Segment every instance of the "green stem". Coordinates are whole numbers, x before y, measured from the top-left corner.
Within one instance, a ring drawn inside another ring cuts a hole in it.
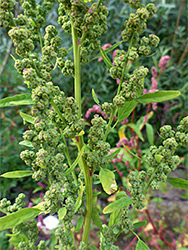
[[[134,32],[133,34],[130,41],[129,46],[126,57],[125,62],[125,64],[123,68],[121,77],[119,85],[117,92],[117,95],[119,95],[121,88],[122,83],[124,78],[124,74],[125,76],[128,72],[128,69],[127,64],[129,60],[129,58],[128,60],[129,55],[132,45],[134,37]],[[105,142],[109,133],[111,129],[111,125],[113,121],[114,115],[115,117],[118,110],[116,106],[114,106],[108,123],[104,137],[103,141]]]
[[[53,108],[56,112],[60,118],[64,123],[64,124],[68,124],[67,123],[65,119],[58,108],[55,103],[51,100],[50,102]]]
[[[81,117],[81,88],[80,71],[80,55],[78,41],[78,36],[75,28],[73,24],[73,22],[71,22],[72,28],[72,34],[73,46],[74,64],[74,70],[75,68],[74,77],[74,91],[75,97],[79,110],[79,117]]]
[[[79,165],[82,170],[84,174],[85,183],[86,195],[86,211],[85,222],[83,232],[82,241],[88,246],[90,227],[91,223],[92,205],[92,176],[90,176],[89,168],[83,156],[82,156],[79,162]],[[79,116],[81,119],[81,90],[80,69],[80,54],[78,40],[78,36],[75,28],[72,21],[71,20],[72,30],[73,49],[74,61],[74,67],[75,71],[74,76],[74,88],[75,98],[77,102],[77,104],[79,108]],[[79,140],[77,144],[77,146],[80,153],[81,150],[84,146],[83,136],[78,136]]]

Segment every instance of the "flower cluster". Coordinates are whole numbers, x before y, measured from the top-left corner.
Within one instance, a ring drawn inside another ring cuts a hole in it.
[[[92,125],[89,131],[88,138],[89,138],[87,146],[88,146],[89,152],[86,152],[85,155],[87,163],[88,166],[92,169],[99,169],[99,167],[105,166],[106,160],[104,156],[107,155],[110,149],[110,147],[109,143],[105,142],[103,142],[104,133],[106,125],[106,121],[103,120],[103,118],[96,114],[94,118],[91,121]]]
[[[0,208],[9,213],[12,213],[17,211],[21,209],[25,204],[24,199],[25,201],[25,194],[22,193],[21,192],[15,200],[15,202],[12,206],[11,203],[11,201],[10,201],[5,198],[4,197],[1,201],[0,199]]]

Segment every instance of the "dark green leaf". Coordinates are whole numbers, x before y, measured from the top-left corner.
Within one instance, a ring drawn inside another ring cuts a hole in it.
[[[101,57],[102,55],[103,60],[109,70],[111,67],[113,67],[113,65],[106,53],[105,50],[102,49],[102,47],[100,47]]]
[[[24,94],[16,95],[11,97],[7,97],[3,99],[0,100],[0,107],[8,107],[22,105],[27,105],[34,104],[33,100],[31,98],[31,94],[27,93],[28,94]]]
[[[148,140],[151,146],[152,145],[154,144],[154,131],[152,126],[148,123],[146,123],[146,131]]]
[[[99,101],[93,88],[92,91],[92,96],[96,104],[97,103],[99,105],[100,105]]]
[[[133,224],[134,229],[135,228],[139,228],[144,226],[148,223],[147,222],[146,220],[142,220],[144,221],[137,222]]]
[[[0,176],[0,177],[9,178],[20,178],[28,176],[31,176],[33,173],[33,171],[27,170],[23,171],[25,170],[21,170],[19,171],[15,171],[7,172],[1,175]]]
[[[92,245],[89,245],[89,249],[94,250],[99,250],[97,248]]]
[[[117,149],[112,153],[106,156],[106,158],[107,160],[112,159],[121,151],[121,148],[120,148],[118,149]]]
[[[20,116],[24,119],[23,120],[32,124],[34,124],[34,120],[35,118],[29,115],[22,112],[20,112]]]
[[[123,197],[111,203],[104,208],[103,211],[104,214],[111,213],[117,210],[118,209],[120,209],[124,207],[128,207],[132,202],[132,198],[131,198],[128,196],[124,197]]]
[[[136,124],[130,123],[129,123],[124,126],[131,127],[141,140],[144,141],[144,139],[141,132]]]
[[[84,221],[84,217],[82,214],[78,219],[75,231],[77,233],[80,231],[83,225]]]
[[[136,250],[150,250],[150,249],[143,241],[139,239],[136,246]]]
[[[99,174],[99,178],[103,188],[106,193],[110,195],[110,194],[114,193],[117,189],[117,185],[115,180],[115,176],[113,172],[108,169],[104,168],[101,168]]]
[[[6,216],[0,218],[0,231],[7,230],[5,229],[10,229],[24,222],[30,221],[31,220],[38,216],[41,212],[41,209],[36,208],[32,207],[28,208],[24,208],[16,212]]]
[[[145,94],[135,99],[138,102],[144,104],[150,103],[161,102],[173,99],[178,97],[181,93],[182,92],[176,91],[155,91],[157,92],[149,93]]]
[[[137,102],[133,100],[134,101],[129,101],[125,102],[125,104],[123,108],[119,108],[118,113],[118,121],[120,122],[122,121],[130,115],[136,106],[137,104]]]
[[[94,223],[100,230],[101,232],[102,228],[102,223],[101,219],[99,215],[99,211],[98,211],[97,207],[93,206],[92,213],[91,217]]]
[[[63,219],[65,216],[67,212],[67,211],[66,207],[61,207],[58,211],[58,216],[59,220],[63,220]]]
[[[184,179],[178,178],[168,177],[170,178],[167,178],[168,183],[169,183],[174,187],[181,189],[188,189],[188,181]]]

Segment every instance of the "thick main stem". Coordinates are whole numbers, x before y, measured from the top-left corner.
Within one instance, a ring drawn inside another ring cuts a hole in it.
[[[90,227],[91,223],[92,205],[92,176],[90,176],[90,174],[89,169],[85,160],[83,156],[82,156],[80,161],[79,163],[80,167],[84,174],[86,193],[86,211],[85,222],[83,232],[82,240],[87,246],[88,244]],[[75,97],[77,104],[79,108],[79,116],[81,119],[81,91],[80,70],[80,56],[78,40],[78,36],[73,24],[72,22],[72,36],[73,44],[74,64],[74,71],[75,69],[74,76],[74,89]],[[79,152],[81,151],[81,150],[84,146],[83,136],[80,136],[77,144]]]

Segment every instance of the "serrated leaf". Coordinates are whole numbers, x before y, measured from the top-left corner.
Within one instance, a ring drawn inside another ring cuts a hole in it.
[[[136,246],[136,250],[150,250],[150,249],[143,241],[139,239]]]
[[[133,100],[134,101],[126,101],[124,107],[120,108],[119,107],[118,114],[118,121],[120,122],[122,121],[130,115],[136,106],[137,104],[137,102]]]
[[[121,150],[121,148],[117,149],[112,153],[106,156],[106,160],[113,159]]]
[[[128,196],[124,197],[123,197],[111,203],[104,208],[103,211],[104,214],[111,213],[117,210],[118,209],[120,209],[124,207],[128,207],[132,202],[132,198],[131,198]]]
[[[28,122],[32,124],[34,124],[34,120],[35,118],[31,116],[20,111],[20,115],[24,121]]]
[[[110,195],[110,194],[114,193],[117,189],[117,185],[115,180],[115,176],[113,172],[108,169],[104,168],[101,168],[99,174],[99,178],[103,188],[106,193]]]
[[[93,100],[94,100],[96,104],[100,105],[100,103],[98,99],[94,90],[93,88],[92,90],[92,94]]]
[[[106,64],[106,65],[109,70],[112,66],[113,68],[113,65],[108,56],[106,52],[104,52],[106,51],[101,48],[103,47],[99,47],[100,49],[101,55],[105,64]]]
[[[82,204],[83,190],[84,192],[83,188],[83,184],[81,180],[82,179],[79,179],[80,183],[81,183],[80,188],[79,194],[76,202],[75,207],[74,213],[76,213],[81,205]]]
[[[68,170],[66,170],[64,174],[67,176],[68,175],[71,173],[78,163],[80,159],[84,152],[84,147],[82,147],[82,148],[78,155],[76,159],[73,163]]]
[[[119,46],[122,42],[122,41],[119,42],[106,49],[105,52],[108,53],[112,51]],[[90,60],[91,61],[98,59],[101,55],[101,53],[99,53],[99,54]]]
[[[20,178],[30,176],[33,174],[33,171],[27,170],[23,171],[25,170],[21,170],[19,171],[15,171],[7,172],[1,175],[0,176],[0,177],[9,178]]]
[[[63,220],[67,212],[67,211],[66,207],[63,207],[59,209],[58,212],[58,216],[59,220]]]
[[[148,140],[150,144],[150,145],[154,145],[154,131],[152,126],[148,123],[146,123],[146,132]]]
[[[28,94],[24,94],[16,95],[11,97],[7,97],[0,100],[0,107],[8,107],[22,105],[27,105],[34,104],[34,103],[31,97],[31,94],[27,93]]]
[[[145,94],[135,99],[138,102],[144,104],[151,103],[162,102],[176,98],[180,95],[181,95],[181,92],[177,91],[155,91],[157,92],[149,93]]]
[[[83,225],[84,221],[84,217],[82,214],[78,219],[75,231],[77,233],[80,231]]]
[[[188,189],[188,181],[184,179],[178,178],[169,177],[168,179],[167,177],[167,182],[169,183],[174,187],[181,189]]]
[[[28,147],[33,147],[33,146],[32,142],[24,140],[24,141],[19,142],[19,146],[20,145]]]
[[[133,224],[134,229],[135,228],[139,228],[145,226],[147,223],[147,221],[145,220],[141,221],[140,221]]]
[[[38,216],[41,212],[41,210],[40,209],[31,207],[32,208],[24,208],[14,213],[5,216],[0,218],[0,231],[7,230],[5,229],[10,229],[24,222],[30,221],[31,220]]]

